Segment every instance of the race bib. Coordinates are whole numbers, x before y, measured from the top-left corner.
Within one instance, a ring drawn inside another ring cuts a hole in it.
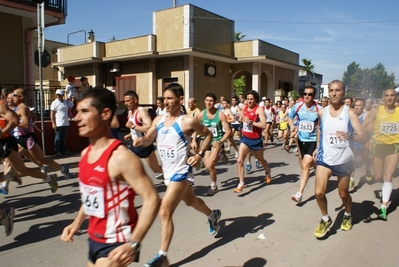
[[[210,126],[212,127],[208,127],[208,130],[212,133],[213,137],[217,137],[218,136],[216,127]]]
[[[305,132],[308,133],[312,133],[314,130],[314,122],[308,122],[300,121],[299,126],[299,131]]]
[[[249,124],[245,122],[243,124],[243,131],[248,132],[253,132],[253,125],[251,124]]]
[[[80,189],[82,202],[85,214],[91,216],[93,216],[99,218],[105,218],[104,190],[103,188],[95,186],[86,185],[80,182]]]
[[[163,145],[158,148],[159,154],[161,158],[162,161],[168,161],[172,162],[176,161],[177,154],[176,153],[176,147],[172,145]]]
[[[380,127],[380,133],[382,134],[386,134],[390,135],[393,134],[397,134],[399,133],[398,128],[398,122],[381,122]]]
[[[329,133],[329,144],[331,147],[338,148],[344,148],[350,145],[348,140],[341,140],[338,138],[336,133]]]

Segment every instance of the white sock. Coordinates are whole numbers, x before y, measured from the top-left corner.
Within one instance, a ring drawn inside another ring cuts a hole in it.
[[[158,253],[160,255],[162,255],[166,257],[167,256],[167,252],[165,251],[160,250]]]
[[[347,213],[345,210],[344,215],[345,216],[351,216],[351,213]]]
[[[329,221],[329,217],[327,213],[325,216],[322,216],[322,220],[325,222]]]
[[[389,202],[390,197],[392,192],[392,182],[384,182],[382,189],[382,201],[385,202]]]
[[[299,192],[299,190],[296,194],[297,197],[302,197],[302,193]]]
[[[211,182],[211,186],[212,188],[216,187],[216,182]]]

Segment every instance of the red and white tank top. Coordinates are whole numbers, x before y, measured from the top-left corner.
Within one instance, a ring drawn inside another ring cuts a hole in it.
[[[87,163],[88,155],[91,149],[91,144],[88,148],[87,151],[83,156],[79,164],[79,183],[82,203],[85,214],[89,216],[88,236],[93,240],[102,243],[126,242],[129,238],[137,222],[138,215],[134,206],[134,201],[135,193],[127,182],[117,180],[109,177],[107,165],[109,160],[114,150],[123,143],[116,139],[104,152],[96,162],[92,163]]]
[[[245,122],[244,121],[242,130],[242,134],[248,138],[255,139],[256,139],[260,138],[262,133],[262,129],[249,124]],[[243,116],[254,122],[258,122],[259,121],[259,117],[256,113],[257,109],[258,109],[258,105],[257,105],[250,110],[248,110],[248,106],[246,105],[243,110]]]

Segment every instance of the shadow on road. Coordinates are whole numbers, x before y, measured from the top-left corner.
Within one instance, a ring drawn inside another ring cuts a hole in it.
[[[257,232],[274,223],[274,220],[270,219],[273,215],[269,213],[264,213],[257,216],[244,216],[224,219],[219,221],[220,229],[218,233],[215,238],[219,238],[217,241],[205,247],[199,251],[194,253],[187,257],[171,265],[175,267],[192,262],[205,256],[210,252],[239,238],[243,238],[248,234],[252,234]],[[247,261],[245,266],[264,266],[262,265],[247,265],[256,262],[260,262],[260,258],[255,258]],[[262,259],[264,263],[266,263],[266,260]]]

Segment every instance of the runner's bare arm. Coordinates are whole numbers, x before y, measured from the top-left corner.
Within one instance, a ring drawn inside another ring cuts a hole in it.
[[[228,122],[227,121],[227,116],[225,114],[221,113],[219,113],[219,120],[221,121],[223,129],[226,131],[220,140],[221,143],[225,142],[231,135],[231,128]]]
[[[378,113],[378,108],[375,108],[371,110],[369,114],[366,116],[362,125],[366,132],[374,133],[374,129],[373,124],[375,120]]]
[[[254,122],[252,123],[253,125],[254,126],[261,129],[265,129],[266,127],[266,116],[262,107],[258,107],[256,113],[257,114],[259,118],[259,122]]]
[[[78,230],[79,230],[81,225],[87,217],[83,210],[83,206],[81,205],[77,215],[72,223],[64,228],[61,236],[61,240],[65,242],[73,242],[73,237]]]
[[[17,114],[20,118],[19,122],[19,126],[26,129],[29,127],[29,123],[30,111],[28,107],[26,106],[22,106],[17,112]]]
[[[348,111],[349,119],[350,117],[350,122],[352,126],[356,133],[357,134],[353,135],[354,141],[358,142],[359,143],[363,143],[367,142],[367,137],[363,127],[362,126],[359,120],[358,115],[354,112],[355,111],[351,109]]]
[[[149,114],[148,110],[144,108],[142,108],[139,112],[138,116],[143,125],[137,125],[135,128],[135,130],[146,133],[150,128],[152,124],[152,120],[150,115]]]
[[[137,137],[133,142],[133,146],[137,147],[138,146],[142,146],[146,147],[152,144],[153,143],[157,133],[156,132],[156,127],[158,123],[162,116],[157,116],[152,123],[151,126],[148,131],[147,131],[145,136],[141,137]]]
[[[19,118],[17,114],[12,110],[5,105],[4,103],[0,103],[0,115],[3,119],[7,121],[7,122],[6,126],[2,129],[0,131],[0,137],[5,134],[8,133],[10,133],[19,123]]]

